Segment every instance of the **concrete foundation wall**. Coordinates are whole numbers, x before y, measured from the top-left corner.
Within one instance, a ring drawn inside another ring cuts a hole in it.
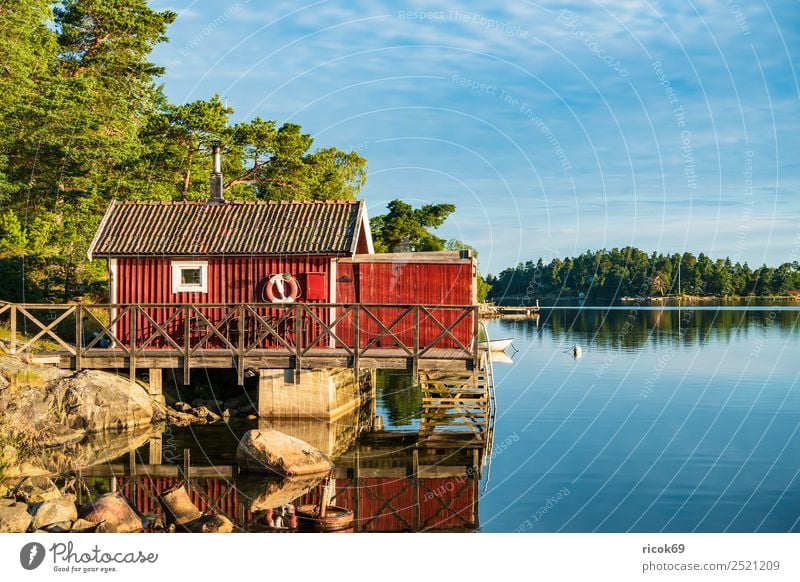
[[[354,381],[352,369],[332,369],[302,370],[299,376],[299,381],[295,383],[295,374],[293,370],[261,369],[259,373],[258,404],[258,416],[262,418],[309,418],[327,420],[334,420],[351,411],[371,396],[374,389],[374,373],[369,370],[361,370],[358,384]]]

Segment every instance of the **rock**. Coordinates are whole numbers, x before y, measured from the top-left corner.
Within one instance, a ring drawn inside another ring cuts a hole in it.
[[[168,524],[184,525],[197,520],[202,517],[202,513],[194,504],[191,500],[187,491],[183,485],[178,485],[165,491],[159,496],[158,500],[164,511]]]
[[[33,513],[33,521],[32,525],[33,529],[37,529],[44,528],[51,525],[58,525],[68,522],[67,530],[69,530],[71,523],[77,519],[77,510],[74,501],[69,498],[65,497],[63,498],[44,502],[38,505]]]
[[[241,468],[247,471],[285,476],[291,476],[321,474],[330,472],[334,465],[323,453],[306,442],[272,429],[257,429],[246,432],[240,441],[237,449],[236,458]]]
[[[238,407],[237,406],[238,413],[247,415],[256,413],[256,407],[252,404],[246,403]]]
[[[196,533],[231,533],[233,530],[233,523],[225,517],[220,515],[207,515],[188,525],[189,531]]]
[[[71,527],[71,531],[77,533],[91,533],[95,532],[99,524],[80,518],[73,522]]]
[[[53,366],[39,366],[24,360],[23,357],[12,355],[0,356],[0,369],[8,380],[15,378],[18,373],[33,371],[38,381],[47,384],[51,383],[72,375],[72,372]]]
[[[258,417],[257,416],[252,414],[248,414],[246,417],[247,420],[257,420]]]
[[[232,409],[241,408],[248,406],[254,406],[254,398],[249,395],[247,392],[238,396],[226,399],[223,404],[223,408],[228,408]]]
[[[68,427],[90,431],[127,428],[151,423],[158,406],[143,387],[122,377],[95,370],[85,370],[77,373],[59,383],[64,390],[63,408],[66,412]]]
[[[13,505],[5,507],[0,507],[0,533],[23,533],[27,531],[32,519],[28,511],[28,506],[24,503],[16,503]]]
[[[16,501],[15,499],[11,498],[4,498],[0,499],[0,507],[6,507],[15,505]]]
[[[50,478],[43,476],[26,477],[18,486],[15,493],[29,504],[40,503],[57,499],[61,497],[61,493]]]
[[[34,529],[35,532],[52,533],[66,533],[71,532],[72,522],[68,521],[55,523],[41,528]]]
[[[285,478],[265,477],[261,475],[243,474],[236,479],[236,489],[241,493],[240,498],[250,512],[254,512],[277,508],[289,504],[309,492],[320,483],[324,476],[318,475],[311,478]]]
[[[147,521],[137,512],[120,492],[112,492],[104,494],[81,508],[78,515],[81,519],[97,524],[97,533],[128,533],[140,531],[147,526]]]
[[[179,426],[183,426],[194,423],[204,424],[208,421],[199,418],[190,413],[179,412],[168,408],[167,412],[167,416],[169,423]]]
[[[192,410],[192,406],[189,404],[185,402],[180,402],[180,401],[175,403],[173,407],[176,411],[184,413],[190,413]]]
[[[201,419],[211,422],[219,421],[221,418],[220,416],[212,412],[205,406],[202,406],[192,409],[192,414]]]
[[[192,401],[192,407],[195,408],[205,407],[215,413],[219,412],[222,408],[222,402],[214,399],[203,399],[197,398]]]
[[[5,474],[6,478],[19,477],[23,477],[46,476],[52,474],[46,468],[28,461],[26,461],[16,466],[11,466],[5,470]]]
[[[86,467],[110,462],[117,459],[123,455],[144,445],[153,438],[158,438],[164,430],[162,426],[151,424],[120,431],[105,431],[94,433],[87,433],[82,440],[62,447],[49,449],[42,456],[42,461],[47,469],[56,474],[70,473]]]
[[[231,418],[231,410],[226,408],[223,412],[222,417],[223,419],[227,421],[228,420]]]

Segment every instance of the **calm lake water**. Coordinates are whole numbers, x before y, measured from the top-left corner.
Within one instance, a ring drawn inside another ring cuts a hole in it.
[[[481,531],[602,532],[725,532],[800,532],[800,311],[787,309],[688,308],[647,310],[624,307],[613,309],[545,309],[537,321],[496,321],[488,325],[492,338],[513,337],[517,352],[511,365],[495,366],[498,408],[490,478],[480,502]],[[576,344],[582,347],[582,358],[575,360],[563,351]]]
[[[385,441],[386,434],[412,434],[420,428],[421,394],[408,373],[380,372],[376,405],[358,418],[369,425],[358,439],[352,431],[342,433],[332,457],[350,477],[338,479],[339,499],[347,507],[360,506],[359,531],[403,531],[436,528],[491,532],[800,532],[800,309],[785,307],[705,307],[692,308],[546,308],[536,320],[498,320],[487,324],[491,338],[514,338],[513,364],[495,364],[497,416],[494,428],[494,448],[477,484],[468,478],[470,450],[432,449],[420,452],[419,465],[450,465],[439,474],[416,480],[410,472],[414,439]],[[236,423],[168,429],[163,437],[165,462],[180,464],[183,448],[190,448],[193,464],[232,464],[239,436],[256,423]],[[278,429],[312,441],[323,427],[288,424]],[[354,479],[354,458],[361,459],[362,480]],[[577,344],[582,348],[582,357],[574,360],[567,350]],[[377,414],[386,431],[370,424]],[[240,500],[252,494],[241,491]]]

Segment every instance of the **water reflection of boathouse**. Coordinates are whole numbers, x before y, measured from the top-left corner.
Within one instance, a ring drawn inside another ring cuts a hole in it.
[[[479,528],[478,508],[480,484],[492,427],[485,425],[469,430],[429,426],[424,430],[380,430],[370,402],[363,407],[336,423],[295,419],[281,425],[282,430],[308,435],[314,432],[313,423],[328,444],[336,465],[330,486],[334,495],[332,503],[353,510],[355,532],[474,531]],[[127,496],[142,513],[150,517],[162,515],[157,495],[184,481],[191,498],[201,511],[225,515],[244,531],[269,531],[269,516],[289,505],[318,504],[320,492],[315,482],[284,480],[249,474],[240,474],[236,465],[203,465],[203,448],[198,442],[177,456],[169,455],[171,463],[161,463],[162,436],[156,435],[149,443],[116,462],[100,464],[79,473],[85,483],[99,479]],[[234,445],[237,436],[231,433],[226,448]]]

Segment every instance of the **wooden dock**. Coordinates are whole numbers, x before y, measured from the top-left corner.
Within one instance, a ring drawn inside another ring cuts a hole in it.
[[[316,303],[262,304],[36,304],[0,303],[0,322],[5,319],[10,330],[9,353],[26,355],[33,363],[51,364],[68,369],[126,369],[133,380],[137,369],[183,369],[184,384],[189,384],[191,370],[205,368],[235,369],[241,385],[246,369],[286,369],[351,368],[355,371],[365,368],[409,369],[415,374],[421,370],[471,371],[476,369],[479,356],[477,342],[478,306]]]
[[[504,306],[491,303],[484,303],[479,306],[480,312],[480,316],[484,318],[532,318],[537,317],[541,309],[537,301],[535,305],[527,306]]]

